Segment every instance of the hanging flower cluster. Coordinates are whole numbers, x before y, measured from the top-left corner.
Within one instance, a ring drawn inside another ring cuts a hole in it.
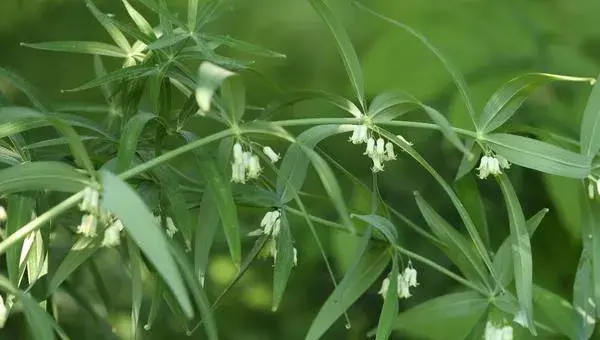
[[[81,222],[77,228],[77,233],[81,234],[84,237],[96,237],[98,225],[107,225],[106,230],[105,228],[101,245],[105,247],[114,247],[120,245],[120,233],[123,229],[123,225],[121,220],[101,209],[99,205],[100,194],[98,190],[87,186],[84,190],[84,195],[79,205],[80,210],[85,213],[82,217]]]
[[[596,195],[600,196],[600,178],[594,178],[596,177],[590,175],[588,178],[589,181],[587,189],[588,189],[588,195],[590,199],[594,199]]]
[[[484,340],[513,340],[513,328],[509,325],[496,325],[488,320],[486,324],[484,336]]]
[[[236,142],[233,147],[232,177],[231,180],[232,182],[245,184],[247,179],[256,179],[259,177],[262,170],[260,163],[259,157],[250,151],[244,151],[242,145],[238,142]],[[263,152],[272,163],[276,163],[280,159],[280,155],[274,151],[270,146],[263,147]]]
[[[510,169],[510,163],[503,157],[499,155],[490,153],[485,155],[481,159],[480,164],[478,168],[475,169],[479,171],[478,177],[481,179],[487,178],[490,174],[495,176],[502,174],[502,169]]]
[[[403,273],[399,274],[397,280],[397,285],[396,290],[399,298],[408,298],[412,296],[410,292],[410,287],[418,287],[417,276],[417,271],[413,268],[411,263],[409,263],[409,266],[404,269]],[[385,298],[389,289],[390,281],[389,276],[383,280],[382,285],[378,293]]]
[[[250,236],[256,236],[265,235],[269,238],[265,244],[264,253],[268,256],[273,257],[273,261],[275,262],[277,255],[277,238],[280,232],[281,228],[281,213],[277,210],[273,211],[270,211],[266,213],[260,223],[260,228],[253,231],[248,234]],[[293,251],[293,263],[295,267],[297,264],[297,250],[294,246]]]
[[[354,144],[359,144],[366,143],[367,145],[364,154],[371,158],[373,162],[373,165],[371,169],[374,173],[379,172],[384,170],[384,162],[394,160],[396,159],[393,142],[387,142],[382,138],[380,137],[376,139],[372,136],[370,136],[367,125],[357,125],[353,126],[353,133],[349,140]],[[409,142],[401,136],[396,136],[411,146],[413,144]]]
[[[114,222],[107,227],[104,232],[104,236],[101,245],[104,247],[114,247],[120,245],[120,233],[124,228],[121,220],[117,218]]]

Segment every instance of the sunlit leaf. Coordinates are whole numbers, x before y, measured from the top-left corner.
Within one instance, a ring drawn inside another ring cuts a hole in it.
[[[106,56],[111,57],[123,58],[127,57],[127,53],[120,48],[112,45],[100,42],[82,41],[52,41],[54,42],[32,43],[22,43],[23,46],[41,50],[89,54]]]

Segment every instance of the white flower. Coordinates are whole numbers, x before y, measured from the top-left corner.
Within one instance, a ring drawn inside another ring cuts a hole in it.
[[[279,234],[281,227],[281,220],[278,218],[274,223],[273,227],[272,234],[273,237],[277,237]]]
[[[2,206],[0,206],[0,223],[1,223],[7,220],[7,213],[4,207]]]
[[[587,188],[588,190],[588,195],[589,199],[594,199],[595,197],[596,189],[593,182],[590,181]],[[598,187],[599,193],[600,191],[600,184]],[[599,181],[598,183],[600,183]]]
[[[244,184],[246,181],[246,168],[244,164],[242,163],[232,163],[232,176],[231,181],[236,183],[240,183]]]
[[[273,258],[273,262],[277,261],[276,260],[277,254],[277,245],[275,239],[271,238],[266,242],[265,249],[264,251],[266,256],[270,256]]]
[[[513,340],[513,329],[510,325],[506,325],[508,326],[504,326],[501,330],[502,334],[502,340]]]
[[[502,174],[500,161],[496,157],[492,156],[484,155],[481,159],[479,167],[475,170],[479,171],[478,177],[481,179],[485,179],[490,175],[498,175]],[[503,168],[506,168],[510,166],[506,160],[507,159],[503,159]]]
[[[259,158],[255,155],[251,155],[248,161],[247,171],[248,169],[247,176],[248,178],[255,179],[259,177],[262,169],[260,165]]]
[[[372,158],[373,162],[373,167],[371,168],[374,173],[383,171],[384,169],[383,165],[381,161],[378,157],[374,157]]]
[[[294,246],[293,251],[293,266],[297,266],[298,259],[297,258],[297,250]]]
[[[366,142],[368,138],[368,127],[365,125],[355,125],[353,128],[353,133],[349,140],[350,141],[354,144],[360,144]]]
[[[375,155],[375,140],[372,138],[368,138],[367,143],[366,152],[365,150],[364,155],[368,155],[369,157],[373,157],[371,156]]]
[[[596,183],[597,190],[597,194],[600,195],[600,180],[597,180]]]
[[[498,160],[500,167],[500,168],[505,169],[509,169],[510,167],[510,162],[508,162],[508,160],[502,156],[498,155],[497,155],[494,157]]]
[[[384,159],[385,155],[385,142],[382,138],[378,138],[376,145],[376,156],[381,159]]]
[[[0,294],[0,329],[3,328],[6,322],[8,317],[9,311],[7,307],[4,302],[4,300]]]
[[[412,296],[410,292],[410,287],[409,283],[404,276],[400,275],[398,279],[397,292],[399,298],[408,298]]]
[[[173,238],[174,234],[178,232],[178,230],[175,225],[171,217],[167,217],[166,220],[166,226],[167,230],[166,231],[167,235],[171,238]]]
[[[410,287],[416,287],[418,286],[417,277],[417,271],[411,266],[407,267],[406,267],[403,274],[403,278],[407,283]]]
[[[385,159],[386,161],[395,160],[396,158],[394,150],[394,146],[391,142],[387,142],[385,146],[386,152]]]
[[[120,233],[123,229],[123,225],[120,219],[118,219],[104,231],[104,237],[101,245],[105,247],[114,247],[120,245]]]
[[[389,289],[390,281],[390,279],[386,277],[382,282],[382,285],[379,291],[378,292],[381,296],[385,298]]]
[[[260,225],[262,229],[262,233],[266,235],[272,235],[273,237],[277,236],[280,230],[280,213],[277,209],[276,211],[270,211],[266,213],[261,221]]]
[[[275,163],[280,160],[280,155],[275,152],[271,147],[267,146],[266,145],[263,149],[263,153],[270,159],[271,163]]]
[[[77,227],[77,233],[81,234],[85,237],[92,237],[96,236],[97,220],[96,216],[92,214],[87,214],[82,216],[81,224]]]
[[[96,213],[98,209],[99,203],[99,192],[91,187],[85,187],[83,197],[79,205],[80,210],[86,212],[92,213]]]
[[[498,327],[488,320],[486,326],[484,336],[484,340],[513,340],[513,330],[511,326],[507,325],[502,327]]]
[[[234,163],[243,163],[243,151],[242,147],[240,143],[235,143],[233,147],[233,153]]]
[[[413,143],[407,140],[402,136],[401,135],[397,135],[396,137],[403,141],[405,143],[409,145],[410,146],[414,145],[413,144]]]

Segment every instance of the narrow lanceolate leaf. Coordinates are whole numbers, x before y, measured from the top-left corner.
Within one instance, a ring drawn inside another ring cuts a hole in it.
[[[78,192],[91,183],[89,178],[66,163],[58,162],[30,162],[0,170],[0,192],[7,194],[27,191],[46,190],[66,192]]]
[[[473,108],[472,102],[468,92],[467,84],[463,76],[456,66],[451,63],[434,45],[429,42],[425,36],[407,25],[403,23],[385,16],[374,11],[355,1],[353,4],[371,14],[387,22],[404,30],[418,39],[441,61],[443,65],[450,74],[459,91],[459,92],[464,103],[474,124],[475,122],[475,112]]]
[[[376,252],[375,256],[370,256],[362,253],[357,257],[346,275],[328,298],[311,325],[307,334],[304,340],[316,340],[320,339],[339,317],[374,283],[389,263],[390,258],[388,250]]]
[[[154,266],[165,282],[169,286],[185,314],[189,317],[193,317],[193,309],[180,273],[169,250],[169,246],[164,234],[156,223],[153,215],[143,201],[129,185],[110,172],[100,171],[103,190],[102,206],[121,219],[126,230],[136,244]]]
[[[531,248],[528,229],[519,200],[510,181],[506,175],[501,175],[497,177],[506,205],[509,218],[511,246],[513,258],[515,282],[517,295],[521,309],[525,311],[526,317],[530,331],[535,335],[535,330],[533,314],[532,281],[532,265]]]
[[[68,92],[73,92],[85,90],[100,86],[116,81],[124,79],[137,78],[145,77],[151,75],[156,72],[156,68],[142,65],[138,65],[119,69],[115,70],[72,89],[66,90]]]
[[[454,186],[458,196],[463,203],[468,207],[475,224],[477,227],[484,243],[489,250],[490,244],[490,234],[487,221],[485,207],[475,176],[467,176],[456,182]]]
[[[220,220],[218,210],[217,203],[211,189],[206,189],[203,195],[197,216],[197,222],[194,236],[194,264],[195,274],[198,280],[203,284],[208,266],[210,251],[218,229]]]
[[[86,5],[95,18],[96,18],[109,34],[113,40],[122,50],[127,51],[131,51],[131,46],[126,38],[120,30],[119,30],[108,16],[100,11],[95,5],[92,0],[85,0]]]
[[[453,293],[432,299],[401,313],[398,317],[395,324],[395,330],[401,331],[401,333],[408,334],[416,338],[436,340],[459,339],[464,338],[475,324],[487,310],[489,303],[488,298],[472,291]]]
[[[199,107],[203,112],[207,112],[210,110],[212,98],[216,90],[225,79],[235,74],[232,72],[210,62],[203,62],[200,66],[198,72],[198,84],[195,90],[195,96]]]
[[[154,31],[152,27],[144,17],[126,0],[122,0],[123,3],[129,15],[136,25],[141,32],[150,37],[154,37]]]
[[[581,152],[589,158],[593,158],[600,150],[600,81],[597,80],[590,95],[582,117],[580,137]]]
[[[161,188],[164,201],[168,203],[168,208],[176,226],[180,232],[186,244],[186,248],[191,248],[192,233],[193,229],[192,222],[192,217],[187,207],[186,199],[183,193],[179,188],[178,181],[173,172],[164,166],[158,166],[151,170],[152,174],[157,178]]]
[[[286,288],[288,280],[294,265],[294,250],[289,222],[284,211],[281,216],[281,230],[276,240],[277,254],[274,265],[273,288],[272,312],[278,309]]]
[[[436,237],[442,242],[441,249],[452,260],[468,279],[474,282],[485,284],[489,284],[490,278],[482,261],[469,241],[444,219],[417,193],[415,193],[415,198],[420,211],[428,225],[429,225]]]
[[[357,218],[368,224],[372,226],[377,230],[385,237],[386,241],[393,245],[398,243],[398,234],[396,228],[391,221],[381,216],[372,214],[370,215],[359,215],[353,214],[352,217]]]
[[[164,35],[150,44],[148,45],[148,49],[151,50],[157,50],[172,46],[190,37],[186,34],[174,34],[172,35]]]
[[[222,103],[224,107],[225,113],[229,121],[238,123],[240,121],[246,109],[246,99],[245,88],[242,79],[239,77],[230,77],[224,81],[221,87],[221,95]]]
[[[538,286],[534,286],[534,303],[537,310],[548,318],[550,325],[555,329],[572,340],[583,339],[585,338],[577,336],[577,327],[574,316],[575,311],[572,305],[561,297],[545,289]]]
[[[368,115],[372,117],[374,122],[383,122],[390,121],[402,115],[420,107],[418,100],[408,93],[401,91],[388,91],[390,92],[385,92],[378,95],[371,101],[368,111]]]
[[[286,55],[278,52],[274,51],[243,41],[235,39],[229,36],[210,34],[202,34],[201,37],[211,42],[230,47],[236,49],[240,51],[249,53],[258,56],[274,58],[286,58]]]
[[[7,214],[8,218],[5,225],[6,237],[12,234],[32,219],[32,215],[35,211],[35,198],[23,195],[11,195],[7,198],[8,204]],[[20,276],[20,261],[21,247],[23,243],[22,240],[6,250],[6,267],[8,272],[8,276],[11,282],[15,286],[19,286]]]
[[[398,312],[398,304],[397,289],[396,289],[398,282],[399,270],[399,266],[397,262],[397,258],[393,256],[392,263],[392,269],[389,276],[389,288],[385,295],[383,306],[378,323],[376,336],[376,340],[386,340],[390,337]]]
[[[73,245],[68,253],[55,270],[53,270],[54,273],[51,278],[49,283],[47,292],[48,296],[53,295],[60,286],[67,279],[84,263],[96,253],[100,247],[101,240],[98,238],[79,238]]]
[[[552,81],[567,81],[590,82],[590,78],[583,78],[541,73],[533,73],[520,76],[509,81],[493,94],[484,108],[479,120],[478,126],[478,130],[487,133],[496,129],[501,126],[510,119],[528,97],[536,90],[540,87]]]
[[[459,180],[473,170],[477,164],[480,158],[482,151],[480,145],[476,144],[474,139],[468,139],[465,146],[469,151],[469,153],[463,154],[457,173],[455,177],[455,181]]]
[[[594,201],[589,199],[583,193],[579,195],[580,199],[581,219],[582,226],[581,227],[582,237],[584,250],[586,250],[589,256],[591,263],[593,283],[592,290],[594,292],[593,299],[596,305],[596,315],[600,315],[600,206]]]
[[[328,26],[334,36],[340,55],[342,59],[354,91],[361,108],[365,110],[364,87],[364,82],[360,63],[351,41],[340,20],[335,14],[326,0],[309,0],[312,6],[322,18]]]
[[[115,172],[119,173],[128,169],[132,165],[135,155],[137,149],[137,145],[143,130],[147,123],[154,119],[161,119],[157,115],[149,113],[140,113],[133,116],[127,123],[123,129],[119,142],[119,147],[117,157],[117,162]]]
[[[169,11],[164,2],[158,2],[154,0],[137,0],[141,3],[164,19],[163,21],[167,22],[170,24],[174,24],[180,28],[184,28],[185,24]],[[162,33],[168,33],[167,31]],[[164,24],[160,26],[165,26]]]
[[[578,154],[544,142],[529,138],[510,134],[490,134],[485,137],[492,149],[509,161],[518,165],[550,174],[580,179],[584,178],[588,175],[591,168],[591,163],[590,159],[583,155]]]
[[[596,307],[594,300],[594,286],[592,268],[592,261],[589,252],[584,245],[578,265],[573,286],[573,305],[577,339],[587,340],[591,337],[594,331],[596,323]]]
[[[48,119],[59,133],[64,136],[70,148],[72,154],[77,164],[87,170],[88,174],[95,177],[95,168],[93,163],[78,133],[68,124],[57,118],[53,117],[48,117]]]
[[[501,285],[501,286],[506,288],[512,281],[514,277],[514,270],[512,250],[512,242],[510,236],[506,238],[498,249],[494,257],[494,262],[493,262],[498,281]],[[545,207],[533,216],[526,222],[527,226],[527,230],[530,238],[536,230],[542,220],[549,210]]]
[[[32,43],[22,43],[23,46],[41,50],[76,53],[99,55],[111,57],[123,58],[127,57],[127,53],[118,47],[108,44],[100,42],[82,41],[52,41],[54,42]]]
[[[470,154],[469,150],[463,144],[447,119],[438,111],[433,108],[426,105],[421,106],[429,116],[434,123],[438,126],[446,138],[451,143],[462,152],[467,155]]]
[[[287,93],[281,98],[268,104],[263,113],[263,118],[270,116],[283,108],[300,102],[311,100],[322,100],[347,112],[357,118],[362,117],[362,112],[353,102],[341,96],[323,91],[313,90],[301,90]]]
[[[131,239],[128,238],[129,267],[131,278],[131,298],[132,302],[131,317],[131,326],[130,333],[131,339],[137,339],[137,333],[139,322],[140,312],[142,304],[143,294],[142,267],[142,259],[139,250]]]
[[[313,149],[319,142],[328,137],[336,134],[351,131],[351,127],[336,125],[321,125],[306,130],[298,136],[295,142],[289,147],[284,156],[279,169],[279,174],[276,185],[277,191],[280,196],[281,204],[285,204],[294,198],[294,189],[297,193],[301,189],[306,176],[309,163],[308,157],[302,148],[309,148]]]
[[[223,229],[229,248],[230,254],[234,263],[241,264],[241,244],[238,217],[237,216],[237,208],[233,199],[230,181],[224,177],[223,172],[219,169],[214,161],[201,161],[202,174],[214,198],[220,217]]]
[[[38,90],[34,86],[17,74],[8,69],[0,67],[0,79],[3,79],[9,82],[15,87],[25,94],[33,106],[37,109],[43,111],[44,111],[50,108],[46,100]],[[9,106],[7,103],[5,106]]]

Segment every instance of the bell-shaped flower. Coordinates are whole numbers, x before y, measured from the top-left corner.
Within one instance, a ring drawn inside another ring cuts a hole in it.
[[[97,213],[99,204],[99,192],[95,189],[91,187],[85,187],[82,200],[79,205],[80,210],[86,212],[93,213]]]
[[[373,173],[375,173],[380,172],[384,170],[384,167],[381,159],[377,157],[373,157],[372,159],[373,163],[373,167],[371,169]]]
[[[2,206],[0,206],[0,223],[1,223],[7,220],[7,213],[4,207]]]
[[[259,177],[262,169],[260,165],[259,157],[255,155],[251,155],[248,161],[247,171],[248,169],[247,176],[248,178],[255,179]]]
[[[380,290],[379,289],[378,294],[385,298],[389,289],[390,283],[390,279],[386,277],[382,282],[382,284]]]
[[[396,160],[396,156],[394,151],[394,147],[393,143],[389,142],[388,141],[385,145],[386,152],[385,156],[385,160],[387,161]]]
[[[485,155],[481,158],[479,167],[475,170],[479,171],[478,177],[481,179],[487,178],[490,174],[495,176],[502,174],[500,162],[495,156]],[[506,160],[504,159],[505,164],[504,165],[508,167],[510,166]]]
[[[244,164],[242,163],[232,163],[232,176],[231,181],[235,183],[240,183],[244,184],[246,181],[246,168]]]
[[[375,152],[377,157],[381,159],[384,159],[385,157],[385,142],[383,138],[378,138],[377,142],[376,143],[376,148]]]
[[[174,222],[171,217],[167,217],[166,220],[166,231],[167,235],[171,238],[178,232],[178,230],[174,223]]]
[[[500,168],[503,169],[509,169],[511,164],[510,163],[507,159],[500,155],[497,155],[496,153],[495,158],[498,160]]]
[[[374,138],[369,138],[368,137],[366,151],[365,149],[364,155],[368,155],[369,157],[373,157],[375,154],[375,142]]]
[[[404,276],[402,276],[398,278],[398,280],[397,293],[399,298],[408,298],[412,296],[410,292],[410,287],[409,283]]]
[[[351,142],[354,144],[359,144],[367,142],[368,138],[368,127],[365,125],[355,125],[353,128],[353,133],[349,140]]]
[[[280,160],[280,155],[274,151],[271,147],[267,146],[266,145],[263,149],[263,153],[270,159],[271,163],[275,163]]]
[[[417,277],[417,271],[411,266],[407,267],[406,267],[403,273],[403,278],[407,283],[410,287],[416,287],[418,286]]]
[[[297,250],[294,246],[293,251],[293,266],[297,266],[298,260],[297,254]]]
[[[120,219],[117,219],[114,223],[109,226],[104,232],[104,236],[101,245],[104,247],[114,247],[120,245],[120,233],[124,228],[122,223]]]
[[[77,228],[77,233],[81,234],[85,237],[92,237],[96,236],[97,223],[97,219],[95,215],[91,214],[87,214],[82,216],[82,219],[80,224]]]
[[[4,301],[3,297],[0,294],[0,329],[3,328],[8,318],[9,312],[9,310]]]
[[[502,326],[498,326],[488,320],[485,327],[484,336],[484,340],[513,340],[513,330],[510,325]]]
[[[236,142],[233,147],[233,155],[234,163],[243,163],[243,151],[242,147],[240,143]]]

